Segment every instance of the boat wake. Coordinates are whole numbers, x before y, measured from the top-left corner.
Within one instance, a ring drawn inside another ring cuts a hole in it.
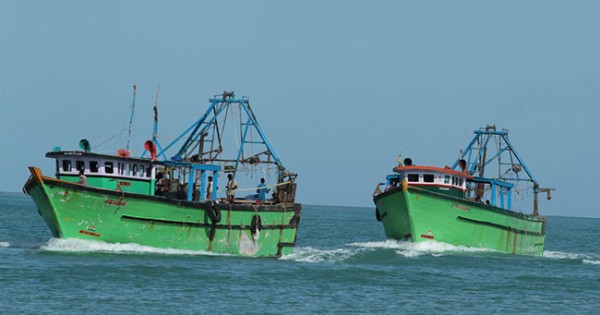
[[[495,251],[487,249],[467,247],[463,246],[457,246],[445,243],[432,241],[428,241],[416,243],[412,242],[389,240],[384,241],[351,243],[351,246],[370,249],[392,249],[400,256],[409,258],[412,257],[417,257],[425,255],[435,256],[442,256],[446,254],[474,253],[487,252],[495,252]]]
[[[560,259],[580,261],[584,264],[600,265],[600,254],[588,253],[573,253],[554,251],[543,251],[543,257],[554,259]]]
[[[310,247],[296,247],[292,254],[281,257],[280,260],[289,260],[293,261],[313,263],[322,262],[340,262],[345,260],[357,254],[357,251],[348,248],[332,249],[328,250],[322,249],[318,249]]]
[[[495,251],[486,249],[457,246],[433,241],[418,243],[390,240],[385,241],[367,242],[349,243],[347,247],[335,249],[321,249],[310,247],[297,247],[292,254],[282,257],[281,260],[288,260],[311,263],[332,262],[338,262],[345,261],[359,255],[381,251],[393,251],[399,256],[406,258],[425,256],[439,257],[449,254],[476,253],[489,252],[493,253]]]
[[[227,254],[221,254],[203,251],[185,250],[174,249],[145,246],[133,243],[110,243],[99,241],[75,239],[58,239],[54,238],[49,240],[46,244],[39,248],[44,251],[55,252],[78,253],[100,253],[123,254],[152,254],[175,255],[191,255],[214,256],[231,256]]]
[[[6,248],[10,246],[10,243],[6,242],[0,242],[0,248]]]

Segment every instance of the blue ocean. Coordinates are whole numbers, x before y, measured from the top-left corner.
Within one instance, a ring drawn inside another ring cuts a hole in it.
[[[30,198],[22,193],[0,193],[0,314],[306,314],[321,313],[344,314],[477,314],[490,313],[513,314],[599,314],[600,305],[600,219],[549,216],[544,257],[512,256],[484,250],[452,246],[436,242],[417,244],[386,240],[380,223],[375,220],[374,208],[315,206],[305,204],[295,253],[280,259],[249,258],[146,247],[133,244],[112,244],[90,241],[53,239]]]

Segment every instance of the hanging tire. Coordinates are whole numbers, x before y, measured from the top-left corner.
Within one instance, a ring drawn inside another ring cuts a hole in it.
[[[288,224],[292,227],[298,228],[300,218],[295,213],[290,219]]]
[[[216,233],[216,226],[214,225],[212,225],[208,230],[207,236],[208,234],[209,241],[213,241],[215,237]]]
[[[221,220],[221,213],[217,206],[215,202],[211,200],[207,201],[208,206],[206,210],[207,215],[212,223],[215,224],[219,223]]]
[[[253,235],[259,232],[262,225],[260,216],[257,214],[253,216],[252,219],[250,227],[251,231]]]
[[[381,216],[377,207],[376,206],[375,213],[377,221],[381,221]]]

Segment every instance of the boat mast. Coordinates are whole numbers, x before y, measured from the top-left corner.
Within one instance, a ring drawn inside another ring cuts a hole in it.
[[[157,106],[159,97],[159,93],[160,89],[159,85],[157,85],[157,90],[155,100],[154,109],[153,107],[154,115],[154,123],[153,128],[152,141],[156,144],[158,129],[158,111]]]
[[[132,128],[134,117],[135,106],[136,92],[136,85],[133,85],[133,93],[132,108],[129,123],[127,144],[126,148],[127,152],[130,152],[130,144],[131,138]]]
[[[153,106],[154,117],[153,128],[152,139],[151,141],[157,150],[158,153],[157,156],[162,156],[164,160],[168,160],[158,140],[158,103],[160,87],[157,84],[157,89],[154,107]],[[140,157],[144,157],[147,151],[146,149]]]

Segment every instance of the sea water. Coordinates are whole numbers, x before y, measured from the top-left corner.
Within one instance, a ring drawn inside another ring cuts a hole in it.
[[[282,314],[325,313],[343,314],[402,313],[408,314],[487,313],[519,314],[566,313],[599,314],[600,308],[600,219],[549,216],[545,251],[542,257],[515,256],[484,250],[433,242],[416,244],[385,239],[381,224],[376,221],[373,208],[304,206],[295,253],[280,259],[239,257],[191,251],[152,248],[135,244],[114,244],[92,241],[54,239],[28,196],[18,193],[0,193],[0,314]]]

